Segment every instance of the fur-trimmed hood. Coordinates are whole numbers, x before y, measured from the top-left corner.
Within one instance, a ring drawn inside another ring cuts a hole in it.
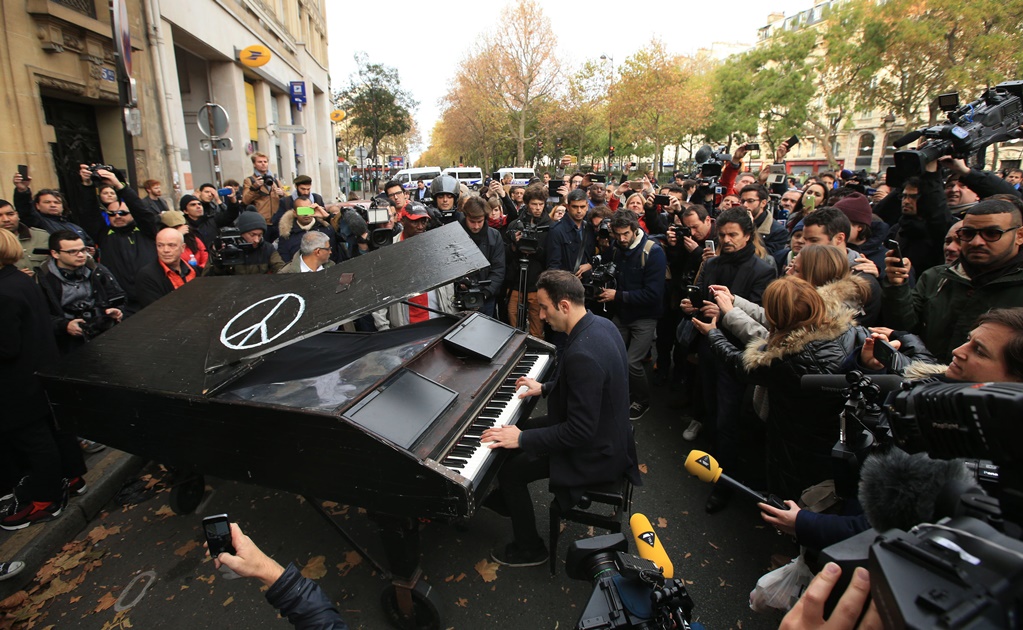
[[[824,301],[829,313],[836,313],[845,308],[853,309],[856,314],[861,310],[863,298],[858,283],[850,276],[815,288]]]
[[[297,215],[294,209],[287,211],[281,218],[279,222],[279,233],[281,239],[288,239],[291,235],[297,219]],[[330,224],[321,218],[315,216],[314,222],[320,226],[329,228]]]
[[[943,364],[917,360],[909,364],[903,372],[902,376],[908,380],[916,380],[938,376],[944,376],[948,366]]]
[[[804,352],[811,344],[830,341],[840,338],[855,325],[856,310],[835,299],[824,298],[829,316],[823,325],[817,328],[802,328],[789,332],[777,345],[770,347],[761,339],[752,340],[743,352],[743,365],[748,372],[759,368],[769,366],[773,361]]]

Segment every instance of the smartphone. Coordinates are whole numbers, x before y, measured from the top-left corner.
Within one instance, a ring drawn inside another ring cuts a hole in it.
[[[703,306],[704,299],[702,287],[695,285],[688,285],[686,288],[686,292],[685,297],[690,300],[690,302],[694,308],[699,308]]]
[[[641,191],[644,185],[642,181],[629,181],[629,185],[632,190],[637,191]]]
[[[225,198],[230,196],[234,194],[234,189],[230,187],[226,187],[224,188],[218,189],[218,194],[221,198]]]
[[[759,152],[760,150],[760,146],[758,142],[749,142],[751,143],[747,143],[746,147],[749,152]]]
[[[590,181],[594,183],[606,183],[606,174],[600,174],[592,173],[589,177]]]
[[[671,199],[669,195],[653,195],[653,202],[654,204],[666,207],[670,205]]]
[[[899,243],[894,239],[888,239],[884,242],[887,249],[893,251],[895,257],[899,259],[899,262],[895,265],[900,267],[904,266],[902,261],[903,257]]]
[[[795,145],[799,144],[800,141],[797,135],[794,134],[786,141],[789,149],[791,150]]]
[[[889,371],[893,371],[894,360],[897,350],[888,342],[880,338],[874,338],[873,356]]]
[[[705,243],[705,247],[708,248],[711,253],[714,254],[716,253],[716,245],[714,241],[712,240],[707,240]]]
[[[230,522],[227,514],[220,514],[207,517],[203,519],[203,527],[208,545],[210,556],[215,559],[222,553],[236,554],[232,541],[231,533],[229,525]]]
[[[28,165],[18,165],[17,168],[19,174],[23,180],[27,181],[29,178],[28,169]]]

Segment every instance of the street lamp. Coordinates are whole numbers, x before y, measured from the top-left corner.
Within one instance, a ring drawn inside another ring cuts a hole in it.
[[[608,106],[608,116],[609,130],[607,147],[608,159],[607,163],[608,179],[610,179],[612,169],[611,164],[613,156],[612,151],[613,144],[612,137],[611,101],[611,89],[613,85],[614,65],[613,56],[602,54],[600,57],[601,61],[610,61],[610,69],[607,100]]]

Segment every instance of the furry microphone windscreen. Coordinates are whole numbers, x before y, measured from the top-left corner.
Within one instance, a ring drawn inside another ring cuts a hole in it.
[[[369,230],[366,222],[358,212],[354,211],[347,211],[343,218],[347,224],[352,234],[360,236],[364,234]]]
[[[881,532],[894,528],[908,530],[921,522],[930,522],[934,519],[935,506],[943,488],[949,481],[969,485],[974,479],[961,460],[933,460],[925,453],[909,454],[897,448],[892,448],[884,453],[871,455],[863,464],[860,472],[859,499],[871,526]]]

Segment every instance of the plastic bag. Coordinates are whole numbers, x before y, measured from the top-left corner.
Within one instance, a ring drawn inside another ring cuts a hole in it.
[[[787,564],[762,576],[758,581],[756,586],[750,594],[750,606],[753,611],[760,613],[768,613],[776,611],[787,611],[793,607],[813,578],[813,574],[807,565],[802,554]]]

